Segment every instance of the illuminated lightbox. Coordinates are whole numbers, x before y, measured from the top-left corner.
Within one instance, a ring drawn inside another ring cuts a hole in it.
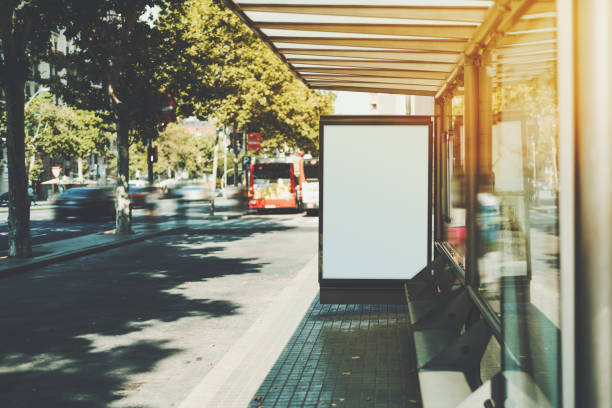
[[[323,296],[324,287],[363,287],[382,282],[409,280],[428,266],[431,226],[430,201],[430,155],[431,121],[429,117],[383,116],[324,116],[321,120],[320,137],[321,178],[320,189],[320,282]]]

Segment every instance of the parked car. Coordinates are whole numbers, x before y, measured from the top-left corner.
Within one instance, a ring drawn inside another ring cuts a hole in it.
[[[6,192],[0,195],[0,207],[7,207],[9,203],[9,194],[10,193]]]
[[[108,189],[98,188],[84,188],[76,187],[67,190],[61,194],[53,201],[56,220],[62,220],[70,217],[74,217],[92,220],[115,216],[115,202]]]

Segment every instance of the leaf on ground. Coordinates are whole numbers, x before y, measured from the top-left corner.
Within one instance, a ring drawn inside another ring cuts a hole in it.
[[[343,372],[342,375],[347,376],[351,375],[351,372],[349,371],[345,371],[347,372]]]
[[[365,398],[366,401],[370,401],[372,398],[368,396],[368,397]]]
[[[352,356],[352,359],[355,360],[360,359],[360,356]]]
[[[251,400],[256,401],[261,401],[262,399],[262,397],[260,396],[256,396]]]

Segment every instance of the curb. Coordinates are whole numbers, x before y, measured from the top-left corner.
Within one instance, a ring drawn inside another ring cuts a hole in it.
[[[19,265],[3,268],[0,267],[0,278],[6,277],[17,273],[44,266],[92,254],[97,253],[127,245],[163,235],[170,234],[187,230],[188,226],[181,226],[149,233],[137,233],[134,237],[123,239],[92,247],[87,247],[70,251],[44,256],[39,259]]]

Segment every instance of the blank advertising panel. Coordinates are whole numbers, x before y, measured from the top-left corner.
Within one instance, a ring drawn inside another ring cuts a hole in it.
[[[353,286],[364,280],[409,280],[428,266],[431,217],[429,205],[430,185],[430,118],[384,117],[339,117],[327,116],[321,120],[321,157],[322,167],[320,245],[320,280],[322,287],[326,281],[334,281],[335,287],[342,286],[342,281],[350,282]]]

